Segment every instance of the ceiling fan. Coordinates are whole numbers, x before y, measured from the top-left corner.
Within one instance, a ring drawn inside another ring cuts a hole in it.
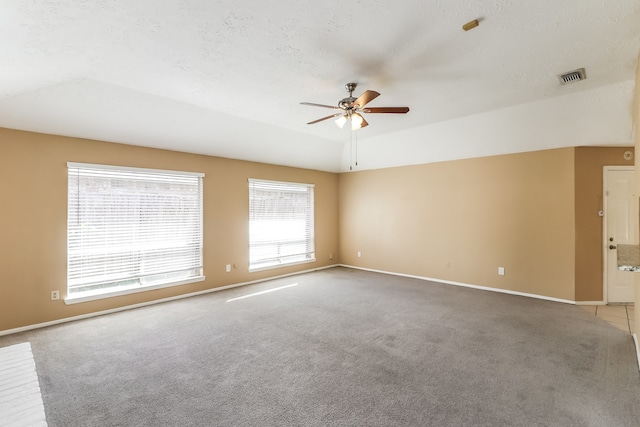
[[[335,122],[338,127],[342,128],[347,121],[351,119],[351,129],[356,130],[369,125],[362,115],[364,113],[387,113],[404,114],[409,111],[409,107],[364,107],[371,101],[380,95],[378,92],[367,90],[357,98],[353,97],[353,92],[357,86],[357,83],[348,83],[344,86],[349,93],[349,96],[340,100],[337,107],[328,105],[305,102],[301,102],[302,105],[314,106],[339,110],[337,113],[312,121],[306,124],[314,124],[326,120],[337,117]]]

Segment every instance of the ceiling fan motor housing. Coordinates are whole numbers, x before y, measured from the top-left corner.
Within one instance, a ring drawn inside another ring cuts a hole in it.
[[[355,97],[348,97],[341,100],[338,105],[341,109],[349,110],[353,108],[353,104],[356,99]]]

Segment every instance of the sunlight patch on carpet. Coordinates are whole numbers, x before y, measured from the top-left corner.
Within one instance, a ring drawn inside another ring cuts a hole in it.
[[[269,293],[287,288],[293,287],[299,285],[296,283],[293,284],[279,287],[267,290],[254,293],[245,295],[240,297],[230,299],[225,302],[230,302],[244,299],[264,294]]]

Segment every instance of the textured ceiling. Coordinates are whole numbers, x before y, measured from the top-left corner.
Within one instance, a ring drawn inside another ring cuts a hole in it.
[[[362,169],[574,145],[629,145],[634,77],[640,45],[640,0],[539,0],[531,2],[440,0],[301,1],[185,0],[126,1],[122,0],[5,0],[0,3],[0,126],[332,171],[349,169],[349,130],[339,130],[330,120],[309,126],[306,122],[331,114],[331,110],[300,105],[301,100],[333,105],[346,95],[345,82],[359,82],[354,96],[369,88],[383,94],[369,106],[410,106],[409,115],[367,115],[370,126],[357,132]],[[556,75],[585,66],[588,80],[561,87]],[[594,119],[604,122],[596,138],[592,128],[581,134],[581,119],[589,126]],[[460,29],[463,23],[479,17],[481,25],[467,33]],[[566,109],[585,110],[583,115],[565,117]],[[518,142],[518,125],[532,135]],[[475,135],[483,149],[468,145]],[[500,128],[508,117],[510,130]]]

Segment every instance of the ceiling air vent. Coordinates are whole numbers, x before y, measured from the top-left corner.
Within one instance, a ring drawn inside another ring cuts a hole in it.
[[[586,79],[586,73],[584,67],[576,70],[568,72],[558,76],[560,81],[561,85],[563,85],[579,81]]]

